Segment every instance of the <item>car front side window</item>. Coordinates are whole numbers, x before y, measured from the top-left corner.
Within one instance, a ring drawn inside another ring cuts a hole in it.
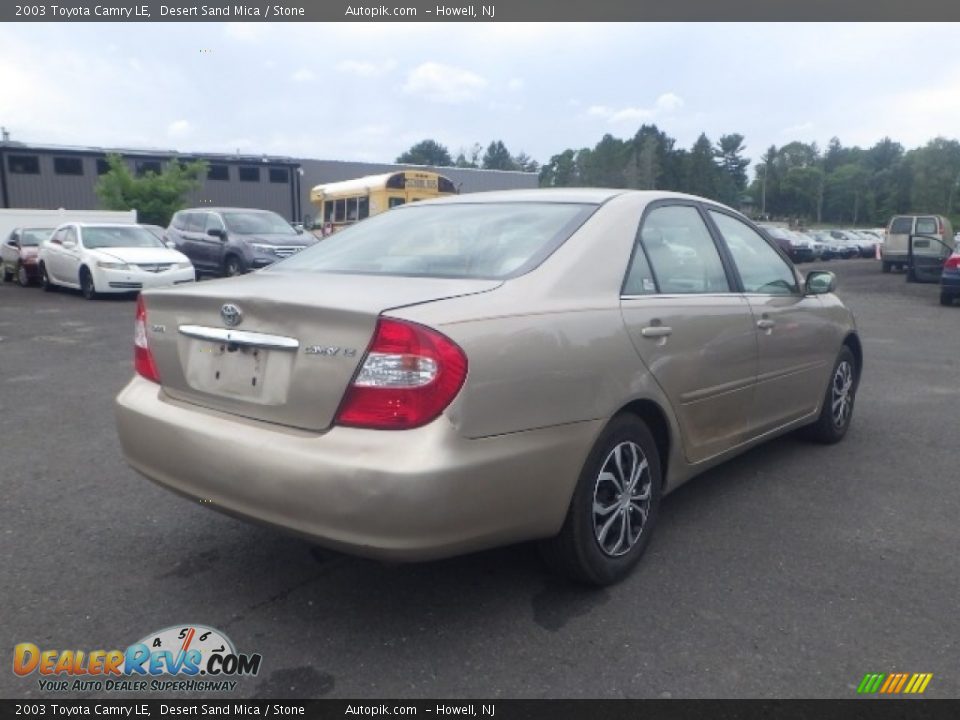
[[[743,222],[726,214],[710,210],[710,215],[724,239],[738,269],[743,286],[744,292],[773,295],[790,295],[799,293],[795,274],[790,266],[767,242],[762,236]]]
[[[640,292],[645,291],[642,267],[637,267],[638,263],[649,261],[657,290],[664,294],[730,293],[730,285],[719,253],[697,208],[689,205],[669,205],[656,207],[647,214],[640,231],[640,241],[642,248],[638,246],[628,277],[628,283],[639,283]]]

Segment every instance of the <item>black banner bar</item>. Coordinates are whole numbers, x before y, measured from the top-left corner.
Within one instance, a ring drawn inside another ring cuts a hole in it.
[[[189,701],[127,700],[0,700],[0,720],[19,718],[115,717],[136,719],[153,718],[185,718],[248,717],[301,718],[311,720],[331,720],[335,718],[410,718],[526,720],[794,720],[809,718],[819,720],[952,720],[960,715],[960,700],[917,699],[784,700],[458,700],[197,700]]]
[[[382,2],[345,2],[341,0],[250,0],[235,2],[207,0],[186,3],[182,0],[123,2],[112,0],[64,0],[60,2],[0,2],[0,21],[53,22],[190,22],[205,21],[258,22],[478,22],[685,21],[960,21],[960,4],[953,0],[798,0],[640,0],[450,0],[386,0]]]

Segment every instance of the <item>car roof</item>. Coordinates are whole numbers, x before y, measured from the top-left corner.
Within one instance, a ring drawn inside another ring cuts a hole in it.
[[[258,213],[263,213],[278,214],[273,211],[261,208],[233,207],[214,207],[207,206],[203,207],[185,208],[178,211],[177,214],[189,212],[219,212],[230,211]]]
[[[426,203],[433,204],[460,204],[469,203],[474,204],[512,202],[535,202],[601,204],[617,196],[626,195],[644,196],[648,202],[661,199],[688,199],[712,204],[722,207],[722,205],[706,198],[672,191],[638,190],[607,188],[540,188],[479,192],[447,196],[415,203],[409,203],[400,207],[407,208]]]
[[[133,228],[139,228],[144,227],[138,223],[112,223],[90,222],[74,221],[64,223],[57,227],[70,226],[77,226],[81,228],[102,227]]]

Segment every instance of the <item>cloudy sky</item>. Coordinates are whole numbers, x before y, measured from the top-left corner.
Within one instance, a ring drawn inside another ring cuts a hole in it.
[[[456,151],[500,138],[514,154],[522,150],[541,162],[568,147],[592,146],[606,133],[630,138],[642,122],[653,122],[688,147],[703,130],[714,140],[723,133],[744,133],[749,156],[757,157],[766,146],[796,140],[868,145],[887,135],[912,148],[937,135],[960,136],[960,54],[952,50],[960,27],[948,24],[421,24],[119,24],[77,23],[0,25],[0,122],[16,140],[41,143],[172,148],[182,151],[248,152],[347,160],[391,161],[416,141],[432,137]]]

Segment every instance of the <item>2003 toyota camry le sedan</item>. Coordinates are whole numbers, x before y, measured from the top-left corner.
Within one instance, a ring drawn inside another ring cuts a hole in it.
[[[767,439],[802,427],[815,441],[838,442],[849,429],[863,356],[853,317],[835,295],[833,274],[813,271],[802,278],[783,253],[743,216],[711,201],[676,193],[573,189],[484,193],[411,204],[363,221],[282,262],[247,276],[143,293],[136,310],[134,378],[115,401],[122,449],[135,469],[160,484],[224,512],[295,531],[323,545],[364,556],[422,561],[537,538],[550,565],[575,578],[598,585],[618,581],[639,560],[654,530],[661,496],[700,472]]]

